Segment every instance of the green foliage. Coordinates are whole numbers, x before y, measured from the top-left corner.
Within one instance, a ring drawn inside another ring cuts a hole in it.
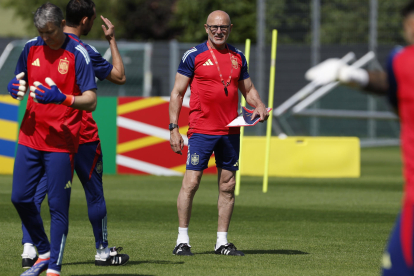
[[[378,39],[379,43],[396,44],[404,44],[405,42],[403,38],[402,29],[402,19],[400,13],[401,9],[409,2],[406,0],[394,0],[390,1],[384,0],[379,0],[378,17]]]
[[[367,43],[369,32],[368,26],[369,20],[369,1],[341,0],[326,0],[321,2],[321,33],[320,31],[321,42],[326,44],[333,43],[345,44],[352,43]]]
[[[175,28],[170,26],[170,22],[173,15],[173,5],[177,0],[124,0],[123,2],[119,1],[112,11],[113,15],[118,19],[122,29],[119,33],[122,38],[128,39],[151,40],[165,40],[174,38],[177,31]]]
[[[177,36],[177,40],[184,42],[200,42],[207,39],[207,35],[204,28],[204,25],[209,14],[215,10],[222,10],[226,12],[230,15],[231,21],[234,26],[231,34],[229,40],[232,43],[240,43],[244,42],[246,38],[250,38],[254,43],[256,36],[256,6],[255,1],[247,0],[230,0],[226,1],[216,0],[178,0],[175,7],[174,18],[171,23],[173,27],[182,30],[181,34]]]
[[[321,23],[321,42],[327,44],[368,43],[369,39],[369,34],[370,6],[368,0],[363,1],[347,0],[322,0]],[[390,44],[397,43],[402,43],[403,39],[401,33],[401,22],[400,9],[408,2],[405,0],[378,0],[378,22],[377,20],[378,43]]]
[[[255,44],[257,23],[256,12],[256,1],[248,0],[230,0],[226,1],[216,0],[95,0],[98,15],[102,15],[110,19],[116,28],[116,34],[118,38],[133,40],[166,40],[175,38],[182,42],[202,42],[207,36],[203,26],[209,13],[218,9],[226,11],[230,16],[234,27],[229,42],[234,43],[242,43],[249,37]],[[321,43],[328,44],[369,43],[369,0],[321,0]],[[311,41],[312,4],[311,0],[280,0],[274,1],[266,0],[266,38],[269,43],[272,28],[278,29],[279,33],[278,42],[283,43],[307,44]],[[399,12],[407,0],[378,0],[378,42],[391,44],[404,42],[401,33],[401,19]],[[26,20],[28,28],[33,36],[37,34],[32,22],[32,14],[45,0],[1,0],[6,6],[14,8],[19,16]],[[102,22],[99,16],[95,22],[95,26],[87,37],[90,39],[104,39],[103,33],[100,26]],[[68,0],[49,0],[64,10]]]
[[[91,31],[88,35],[88,39],[104,39],[102,28],[103,21],[99,18],[102,15],[110,20],[115,27],[115,33],[117,38],[132,39],[163,39],[168,38],[167,32],[163,29],[163,25],[167,26],[168,20],[167,14],[171,14],[171,5],[176,0],[124,0],[120,1],[114,0],[94,0],[96,7],[97,18]],[[3,0],[6,7],[13,7],[16,11],[17,15],[26,20],[28,29],[33,36],[37,36],[37,32],[32,22],[33,14],[39,6],[46,2],[43,0]],[[48,1],[60,7],[64,13],[68,0],[50,0]],[[163,20],[167,22],[160,23]]]
[[[311,14],[310,7],[310,0],[300,0],[294,1],[282,0],[280,1],[267,1],[266,6],[266,15],[267,33],[267,42],[270,43],[271,39],[270,34],[272,29],[278,29],[278,42],[283,43],[308,43],[310,35]]]

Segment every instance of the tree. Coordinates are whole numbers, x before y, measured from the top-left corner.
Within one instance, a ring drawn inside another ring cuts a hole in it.
[[[200,42],[207,39],[207,35],[204,28],[204,25],[209,14],[215,10],[224,10],[230,15],[232,24],[234,24],[233,31],[230,37],[231,43],[243,43],[247,37],[255,41],[256,35],[256,8],[255,1],[243,0],[229,0],[225,1],[217,0],[178,0],[174,9],[174,17],[170,25],[174,28],[181,30],[181,34],[176,35],[178,40],[184,42]]]
[[[96,7],[97,18],[94,26],[88,35],[88,39],[105,39],[100,25],[104,22],[98,17],[101,15],[108,18],[114,25],[116,29],[116,37],[126,39],[166,39],[171,38],[170,30],[168,23],[172,13],[172,6],[176,0],[94,0]],[[33,23],[33,13],[46,1],[42,0],[4,0],[7,7],[11,7],[15,9],[18,16],[19,16],[27,21],[27,27],[30,32],[34,36],[38,35]],[[64,13],[67,4],[70,0],[50,0],[49,2],[54,4],[61,8]]]
[[[173,15],[173,10],[176,0],[122,0],[122,5],[118,4],[113,12],[114,15],[118,20],[123,29],[120,33],[124,39],[152,40],[165,40],[174,38],[177,33],[179,33],[179,30],[170,24],[171,19]]]
[[[94,0],[98,16],[102,14],[110,19],[116,28],[116,34],[118,38],[133,40],[167,40],[175,38],[182,42],[200,42],[206,39],[206,34],[203,27],[210,12],[218,9],[226,11],[230,16],[234,27],[230,39],[230,43],[244,43],[245,39],[250,38],[254,44],[256,40],[256,1],[250,0],[100,0]],[[369,37],[369,0],[321,0],[321,44],[328,44],[368,43]],[[269,44],[271,30],[275,27],[279,32],[278,43],[310,44],[311,38],[311,10],[312,0],[266,0],[266,28],[267,40]],[[378,0],[378,43],[402,43],[400,10],[407,0]],[[18,16],[27,20],[27,25],[33,35],[38,35],[32,23],[32,14],[39,6],[43,4],[45,0],[3,0],[7,6],[14,8]],[[104,39],[100,26],[102,21],[97,17],[95,25],[88,37],[90,39]],[[68,0],[49,0],[64,10]]]

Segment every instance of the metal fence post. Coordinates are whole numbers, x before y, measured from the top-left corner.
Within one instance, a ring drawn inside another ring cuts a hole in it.
[[[179,46],[177,40],[174,39],[169,42],[169,85],[170,91],[172,91],[175,81],[175,77],[179,64]]]
[[[370,0],[370,6],[369,39],[369,50],[375,53],[376,53],[377,47],[377,30],[378,8],[378,0]],[[369,119],[368,122],[368,136],[371,140],[376,138],[376,120],[374,119]],[[368,95],[368,110],[370,111],[374,111],[376,110],[377,104],[376,100],[372,95]]]
[[[314,66],[320,62],[320,0],[312,0],[312,35],[311,58],[311,66]],[[319,125],[320,119],[317,117],[311,117],[310,128],[310,132],[311,136],[319,136]],[[319,104],[318,102],[313,105],[312,109],[319,109]]]
[[[265,9],[265,0],[257,0],[256,14],[257,20],[257,47],[256,51],[257,55],[257,89],[261,98],[266,105],[266,101],[265,84],[264,86],[265,80],[265,70],[264,68],[265,64],[264,59],[265,61],[265,35],[266,27],[265,22],[266,18]],[[257,128],[257,135],[262,135],[264,131],[262,128]]]

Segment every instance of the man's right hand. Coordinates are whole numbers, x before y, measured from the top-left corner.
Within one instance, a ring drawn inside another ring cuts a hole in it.
[[[10,81],[7,87],[9,93],[13,98],[21,101],[23,98],[26,92],[27,88],[27,84],[25,80],[23,80],[25,73],[23,72],[21,72],[14,78]]]
[[[310,81],[314,81],[318,85],[325,85],[332,82],[336,81],[340,81],[342,83],[351,85],[355,84],[360,87],[364,87],[368,84],[369,80],[368,74],[366,70],[347,65],[346,63],[339,59],[335,58],[331,58],[326,60],[311,68],[305,73],[305,78]]]
[[[182,155],[182,151],[184,146],[184,141],[181,135],[178,130],[178,128],[174,128],[171,132],[170,130],[170,145],[173,151],[178,154]]]

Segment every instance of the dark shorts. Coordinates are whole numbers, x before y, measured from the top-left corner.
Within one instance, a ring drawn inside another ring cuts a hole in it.
[[[200,171],[206,169],[210,158],[213,152],[215,153],[216,167],[231,171],[237,171],[238,169],[239,152],[240,142],[240,134],[226,135],[210,135],[195,133],[190,138],[188,144],[188,150],[186,168],[188,170]]]
[[[410,204],[404,204],[402,211],[395,224],[394,229],[389,239],[386,251],[384,253],[382,267],[383,265],[382,275],[386,276],[397,275],[401,276],[410,275],[414,275],[414,205]]]

